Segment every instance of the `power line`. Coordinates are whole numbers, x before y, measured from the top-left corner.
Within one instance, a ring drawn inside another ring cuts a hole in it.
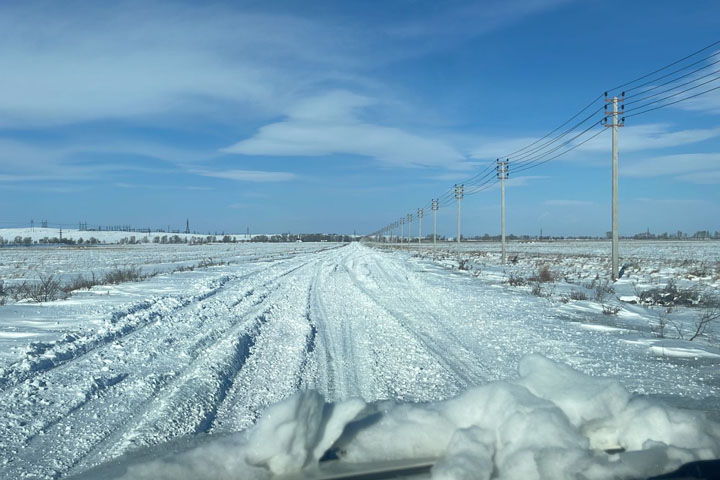
[[[640,102],[669,92],[690,84],[696,84],[697,86],[701,86],[707,83],[720,79],[720,72],[712,72],[712,73],[705,75],[684,83],[675,86],[648,96],[637,99],[630,102],[626,102],[625,105],[628,105]],[[711,75],[717,75],[716,77],[706,82],[698,84],[697,82],[702,79]]]
[[[712,88],[681,99],[675,101],[652,108],[634,113],[624,115],[625,118],[636,116],[656,110],[688,100],[702,95],[709,92],[720,89],[720,85],[716,87]],[[651,103],[656,103],[655,101]]]
[[[583,108],[578,112],[563,123],[542,137],[538,139],[526,146],[520,149],[505,155],[501,155],[500,158],[505,158],[510,157],[523,151],[533,146],[551,135],[572,121],[589,108],[595,103],[602,98],[602,94],[595,98]]]
[[[717,45],[720,45],[720,39],[682,58],[664,66],[654,71],[636,78],[630,81],[613,88],[609,89],[609,91],[614,91],[620,89],[644,79],[649,77],[664,70],[680,63],[692,57]],[[702,59],[694,64],[697,64],[705,59]],[[640,86],[636,86],[631,88],[634,89]],[[715,56],[714,54],[709,57]],[[626,89],[628,92],[630,89]]]
[[[544,160],[534,165],[528,165],[521,167],[513,169],[513,173],[521,172],[539,166],[568,153],[572,151],[597,137],[605,131],[605,129],[601,129],[595,134],[586,139],[567,150],[561,153],[550,158]]]
[[[666,99],[673,98],[677,96],[700,87],[718,80],[720,80],[720,75],[704,82],[696,84],[692,87],[686,89],[675,93],[666,97],[660,98],[634,108],[636,109],[643,108],[652,104],[657,103]],[[629,102],[625,105],[627,105],[639,102],[641,100],[637,100],[634,102]],[[666,93],[675,89],[671,89],[662,93]],[[645,98],[650,98],[649,96]]]
[[[648,107],[677,97],[720,79],[720,72],[713,71],[685,82],[677,84],[680,80],[690,77],[719,63],[720,59],[715,60],[701,67],[688,72],[687,70],[699,64],[715,59],[720,53],[719,51],[659,76],[655,76],[720,44],[718,40],[677,60],[648,73],[610,89],[609,92],[627,87],[626,92],[633,91],[680,73],[681,75],[640,91],[629,97],[633,100],[625,105],[637,104],[692,84],[690,87],[637,106],[631,110],[619,113],[623,118],[636,116],[692,99],[720,88],[720,85],[652,108]],[[576,141],[600,125],[602,121],[594,122],[582,131],[557,145],[552,146],[577,130],[604,108],[601,106],[587,114],[583,119],[556,135],[555,134],[578,118],[595,104],[603,95],[601,94],[564,122],[546,134],[523,147],[501,157],[512,163],[514,173],[520,173],[547,163],[573,151],[605,132],[604,128],[581,141],[572,145]],[[492,162],[461,184],[465,186],[464,195],[473,195],[493,187],[499,180],[492,175]],[[433,202],[426,204],[423,208],[434,205],[438,208],[447,206],[457,200],[457,183],[455,189],[451,188]],[[700,83],[698,81],[709,77],[710,79]],[[671,86],[661,91],[656,91],[666,86]],[[644,83],[636,84],[646,79]]]
[[[604,108],[601,105],[600,107],[592,112],[586,117],[584,119],[568,129],[550,141],[547,142],[540,147],[537,148],[532,151],[515,158],[511,156],[508,158],[511,160],[517,161],[525,159],[530,156],[531,156],[540,151],[546,147],[551,145],[564,137],[585,123],[593,117],[593,116]]]
[[[519,166],[526,166],[534,163],[546,156],[551,154],[565,146],[570,144],[597,126],[600,125],[601,121],[592,124],[584,130],[573,137],[567,140],[563,143],[550,150],[532,158],[521,161],[520,162],[512,163],[513,167],[513,172],[518,171],[515,169]],[[577,146],[571,149],[577,148]]]
[[[670,84],[687,77],[702,71],[715,65],[720,63],[720,59],[687,73],[680,76],[657,85],[642,91],[626,97],[628,99],[653,91],[663,86]],[[703,78],[709,75],[712,75],[718,72],[717,70],[713,70],[712,72],[703,76],[693,79],[696,80]],[[656,79],[649,83],[654,83]]]

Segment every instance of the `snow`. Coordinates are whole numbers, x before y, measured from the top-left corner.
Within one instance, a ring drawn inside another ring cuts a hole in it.
[[[488,257],[482,270],[458,271],[439,258],[378,249],[359,244],[295,243],[288,244],[118,245],[89,248],[13,248],[1,250],[0,275],[7,283],[33,280],[36,274],[85,275],[125,264],[161,273],[145,280],[72,292],[70,299],[39,303],[11,300],[0,308],[0,478],[66,478],[105,464],[150,468],[142,462],[153,458],[168,477],[194,473],[221,478],[247,471],[247,478],[313,467],[329,447],[347,463],[404,458],[438,460],[433,474],[460,477],[469,469],[487,470],[501,460],[511,476],[550,472],[555,464],[570,468],[567,458],[602,473],[616,463],[632,471],[654,455],[668,468],[685,458],[700,458],[712,438],[709,421],[698,431],[695,416],[720,420],[720,351],[709,336],[690,341],[657,337],[651,328],[657,313],[641,305],[623,305],[619,315],[605,315],[595,299],[559,302],[556,294],[564,288],[585,288],[560,281],[554,297],[534,297],[527,287],[504,284],[509,272]],[[665,257],[680,274],[690,268],[671,256],[684,252],[636,247],[659,263]],[[566,254],[565,265],[575,265],[584,280],[594,278],[596,261]],[[635,451],[608,457],[602,448],[631,445]],[[652,347],[691,352],[693,356],[656,355]],[[671,319],[691,320],[689,309],[673,311]],[[542,462],[535,456],[541,442],[553,446],[542,451]],[[529,260],[516,268],[529,271],[538,267]],[[218,266],[199,266],[207,257],[219,261]],[[564,245],[585,255],[587,246]]]
[[[520,478],[525,479],[585,478],[589,479],[638,478],[664,473],[690,461],[717,458],[720,454],[720,425],[695,412],[684,411],[630,395],[617,381],[593,378],[539,355],[530,355],[521,359],[518,378],[492,382],[472,388],[452,399],[428,404],[411,404],[388,401],[372,404],[353,399],[331,404],[315,391],[301,392],[268,408],[257,424],[244,434],[206,442],[184,452],[149,461],[116,463],[107,478],[145,479],[264,478],[306,470],[308,474],[319,469],[319,460],[329,447],[341,451],[341,461],[354,463],[387,461],[431,456],[437,460],[431,472],[432,479]],[[610,448],[623,451],[608,454],[603,451]]]

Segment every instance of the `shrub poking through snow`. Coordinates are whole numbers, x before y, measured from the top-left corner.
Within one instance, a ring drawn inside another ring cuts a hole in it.
[[[62,288],[60,281],[52,274],[44,275],[38,273],[36,281],[25,281],[12,287],[12,295],[15,300],[29,300],[37,303],[52,301],[64,298],[67,298],[67,294]]]
[[[117,284],[125,282],[132,282],[139,281],[145,278],[142,274],[140,267],[134,266],[129,266],[127,267],[117,267],[105,274],[102,281],[103,284]]]
[[[617,315],[621,309],[620,307],[612,305],[603,304],[602,307],[602,313],[606,315]]]
[[[210,257],[209,257],[205,259],[198,263],[197,267],[200,268],[206,268],[214,266],[221,266],[226,264],[226,262],[221,261],[217,261]]]
[[[544,298],[552,298],[554,291],[555,287],[552,283],[545,287],[544,284],[538,281],[533,281],[532,286],[531,293],[536,296]]]
[[[517,275],[511,274],[508,279],[508,284],[512,286],[523,286],[527,285],[527,281],[524,277]]]
[[[594,299],[599,302],[603,302],[611,295],[615,293],[613,286],[610,283],[608,279],[601,281],[593,281],[594,287]]]
[[[678,288],[674,280],[670,279],[664,288],[656,288],[644,291],[639,293],[640,302],[647,305],[651,305],[674,306],[678,305],[687,306],[697,305],[699,301],[699,292],[695,289],[682,289]]]
[[[703,298],[702,306],[695,324],[695,330],[689,340],[691,341],[703,335],[708,332],[712,325],[720,320],[720,296],[714,295],[709,295]]]
[[[569,295],[570,299],[579,301],[588,299],[586,293],[580,290],[572,290]]]
[[[545,283],[550,282],[554,280],[554,276],[547,264],[544,264],[539,267],[537,279],[541,282]]]
[[[91,276],[88,278],[80,274],[79,274],[67,283],[62,287],[65,292],[69,293],[73,291],[80,290],[84,289],[89,290],[93,287],[100,284],[100,279],[96,278],[95,273],[91,271]]]

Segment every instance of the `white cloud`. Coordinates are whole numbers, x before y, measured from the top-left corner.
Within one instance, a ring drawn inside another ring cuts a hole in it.
[[[578,200],[569,200],[558,199],[554,200],[547,200],[542,203],[544,206],[557,207],[583,207],[594,206],[598,204],[592,201]]]
[[[672,206],[676,207],[681,206],[689,207],[716,206],[715,202],[703,199],[683,198],[659,198],[639,197],[634,199],[634,202],[642,204]]]
[[[523,187],[528,185],[536,180],[540,180],[550,178],[546,176],[536,176],[527,175],[506,179],[506,188]],[[488,191],[499,190],[501,186],[499,180],[491,179],[494,183],[478,186],[465,186],[465,194],[470,194]]]
[[[294,173],[286,172],[263,171],[247,170],[230,170],[218,171],[194,170],[192,173],[204,176],[247,182],[281,182],[294,180],[298,178]]]
[[[361,119],[362,108],[375,104],[376,100],[345,91],[335,91],[306,99],[289,109],[285,120],[264,126],[253,137],[239,142],[223,150],[224,152],[248,155],[291,156],[319,156],[335,154],[359,155],[374,158],[384,165],[407,167],[426,167],[463,168],[464,155],[452,146],[444,141],[410,133],[400,129],[366,122]]]
[[[220,5],[183,4],[158,2],[121,1],[117,2],[56,4],[6,3],[0,4],[0,30],[3,34],[0,51],[0,125],[53,125],[107,118],[129,118],[174,112],[201,113],[216,105],[226,105],[236,111],[240,102],[244,116],[255,113],[272,114],[304,88],[341,76],[347,84],[353,82],[356,54],[364,49],[363,32],[352,27],[272,13],[265,13]],[[326,38],[344,38],[346,42],[328,42]]]
[[[499,0],[494,8],[474,8],[432,7],[433,22],[428,23],[418,9],[399,9],[383,17],[312,15],[313,7],[286,5],[281,9],[261,3],[228,5],[213,3],[122,0],[115,2],[0,2],[0,126],[56,125],[98,119],[140,117],[179,112],[198,114],[225,108],[227,117],[241,107],[244,115],[277,115],[284,105],[313,91],[328,89],[328,84],[369,85],[376,83],[363,73],[386,63],[451,46],[452,42],[436,41],[442,38],[460,39],[488,31],[554,5],[533,0],[514,0],[510,6]],[[414,24],[412,39],[393,32]],[[459,31],[458,18],[463,20],[464,28]]]
[[[679,180],[697,184],[704,184],[708,185],[715,184],[720,184],[720,169],[713,171],[701,172],[697,172],[680,175],[676,178]]]
[[[643,125],[627,126],[620,133],[619,139],[623,151],[630,151],[651,150],[692,144],[715,138],[720,136],[720,127],[709,128],[705,129],[689,129],[672,131],[670,124],[647,124]],[[608,150],[608,145],[606,140],[604,149]]]
[[[693,153],[689,154],[682,154],[646,157],[639,159],[630,159],[621,163],[620,172],[622,176],[633,177],[653,177],[674,175],[678,178],[685,179],[689,181],[697,175],[701,176],[709,171],[716,170],[720,170],[720,153]]]
[[[152,173],[166,173],[173,170],[173,166],[151,167],[120,163],[108,160],[98,161],[96,156],[92,162],[75,163],[72,159],[80,155],[91,156],[95,154],[118,154],[148,157],[168,162],[195,162],[202,158],[201,153],[145,142],[122,142],[100,138],[90,143],[76,143],[69,145],[55,145],[28,143],[14,140],[0,139],[0,181],[86,180],[96,178],[103,173],[125,171]]]
[[[648,151],[694,144],[720,137],[720,127],[697,129],[673,130],[671,125],[666,123],[657,123],[653,124],[629,125],[619,131],[619,149],[621,157],[630,152]],[[471,157],[477,159],[488,159],[520,149],[535,142],[542,137],[522,136],[522,137],[493,140],[482,139],[478,141],[479,146],[473,147]],[[565,161],[575,161],[579,159],[592,160],[598,159],[600,154],[609,155],[611,150],[610,135],[600,135],[557,159]],[[557,142],[538,150],[528,157],[522,152],[516,156],[520,161],[524,161],[555,148],[576,135],[579,131],[567,135]],[[588,138],[594,132],[590,132],[567,146],[539,159],[540,161],[558,154]],[[546,141],[538,142],[529,152]]]

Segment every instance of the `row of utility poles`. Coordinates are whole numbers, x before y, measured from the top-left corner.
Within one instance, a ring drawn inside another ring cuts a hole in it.
[[[624,111],[624,106],[618,111],[618,104],[624,101],[625,91],[620,98],[616,96],[610,99],[605,95],[606,103],[603,122],[605,127],[612,128],[612,244],[611,275],[613,280],[618,279],[619,263],[618,201],[618,128],[624,126],[624,117],[620,117]],[[506,232],[505,183],[509,176],[510,159],[500,160],[499,157],[496,161],[496,175],[500,182],[501,200],[501,263],[506,264]],[[389,235],[391,242],[395,236],[399,243],[411,243],[411,225],[413,217],[412,212],[408,214],[377,232],[377,237]],[[454,197],[457,202],[457,232],[456,243],[461,243],[461,204],[464,194],[464,184],[454,184]],[[437,244],[437,212],[439,208],[439,199],[432,199],[433,223],[433,244]],[[423,209],[419,208],[417,212],[418,224],[418,243],[422,243],[422,227]],[[408,226],[406,239],[404,227],[406,221]],[[612,104],[612,111],[607,110],[608,104]],[[612,120],[611,124],[607,122],[608,118]]]

